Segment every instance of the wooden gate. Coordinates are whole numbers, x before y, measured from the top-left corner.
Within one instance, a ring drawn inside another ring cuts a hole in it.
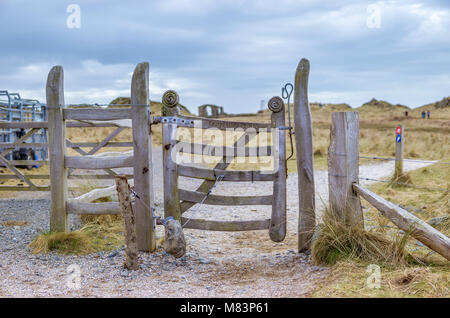
[[[101,178],[113,178],[117,174],[111,169],[120,168],[133,168],[134,187],[140,195],[140,200],[135,201],[134,208],[136,223],[137,245],[140,251],[153,251],[155,247],[154,227],[152,214],[148,207],[153,206],[153,198],[151,184],[152,173],[151,164],[151,134],[149,122],[149,63],[139,63],[136,68],[133,75],[131,87],[131,107],[125,108],[64,108],[63,70],[61,66],[54,66],[48,75],[47,88],[48,123],[51,201],[50,212],[50,231],[68,231],[68,214],[120,214],[119,202],[93,203],[81,202],[75,199],[68,200],[68,177],[71,170],[78,169],[89,169],[104,170],[108,173]],[[93,147],[88,153],[80,147],[87,147],[86,143],[76,144],[66,140],[66,128],[70,122],[74,121],[91,127],[104,127],[104,122],[109,122],[108,126],[116,120],[131,122],[133,143],[125,143],[121,146],[133,146],[133,153],[116,153],[112,156],[94,155],[98,150],[110,143],[113,138],[122,131],[124,127],[119,127],[100,143],[91,145]],[[78,152],[82,156],[75,156],[67,154],[67,145]],[[98,174],[91,174],[92,178],[97,178]]]
[[[280,97],[275,97],[270,100],[268,106],[272,112],[271,123],[236,122],[177,115],[176,106],[179,99],[175,91],[168,91],[164,95],[162,100],[165,110],[166,117],[154,118],[154,122],[161,122],[163,126],[162,132],[163,144],[164,206],[165,217],[171,216],[179,220],[184,228],[215,231],[232,231],[269,230],[270,237],[273,241],[280,242],[286,237],[286,150],[285,137],[286,133],[284,103]],[[238,205],[272,205],[272,211],[271,218],[247,221],[221,221],[182,217],[181,215],[197,204],[203,204],[214,205],[231,206]],[[212,128],[224,131],[239,129],[244,132],[232,146],[215,146],[192,142],[187,143],[177,140],[177,130],[181,125],[198,129],[207,129]],[[209,194],[217,180],[226,182],[255,181],[273,181],[273,194],[265,196],[225,196]],[[255,156],[272,156],[273,162],[273,171],[249,170],[227,170],[230,164],[227,159],[231,157],[235,158],[240,156],[250,157]],[[176,159],[177,153],[223,157],[213,169],[190,165],[179,164]],[[204,179],[203,183],[194,192],[178,188],[178,176]],[[272,146],[258,147],[248,147],[247,142],[261,132],[270,132],[272,137]]]

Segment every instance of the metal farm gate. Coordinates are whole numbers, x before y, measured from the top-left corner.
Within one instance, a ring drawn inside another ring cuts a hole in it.
[[[0,126],[0,151],[7,160],[46,160],[48,156],[46,142],[47,144],[47,137],[46,130],[36,128],[31,133],[27,134],[24,128],[18,127],[14,124],[10,125],[7,124]],[[30,122],[42,122],[46,121],[46,106],[42,104],[37,100],[29,99],[24,99],[17,93],[10,93],[7,91],[0,91],[0,123],[7,123]],[[31,145],[27,148],[21,147],[19,140],[23,141],[30,140]],[[11,148],[11,143],[19,144]]]

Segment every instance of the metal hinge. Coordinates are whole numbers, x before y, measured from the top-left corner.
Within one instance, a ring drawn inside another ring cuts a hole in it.
[[[194,120],[180,118],[175,116],[154,116],[153,119],[153,124],[163,123],[171,123],[176,124],[179,126],[194,127]]]

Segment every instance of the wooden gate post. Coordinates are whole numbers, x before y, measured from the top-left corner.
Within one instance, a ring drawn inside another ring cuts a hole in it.
[[[269,234],[272,241],[279,242],[283,241],[286,235],[286,180],[287,176],[286,161],[286,130],[282,127],[285,127],[285,119],[284,102],[279,96],[269,99],[268,108],[272,111],[271,119],[272,129],[272,148],[274,152],[274,168],[279,170],[275,176],[273,184],[273,198],[271,220]]]
[[[48,113],[48,131],[49,139],[48,143],[50,176],[51,201],[50,210],[50,231],[55,232],[65,232],[69,230],[68,217],[66,209],[66,203],[68,195],[67,180],[68,169],[65,168],[64,162],[66,150],[66,127],[63,113],[64,105],[64,74],[62,66],[55,66],[49,71],[46,87],[46,101]]]
[[[310,107],[308,100],[308,81],[310,66],[308,59],[302,59],[299,63],[295,74],[294,95],[294,118],[295,138],[298,175],[299,214],[298,229],[298,247],[299,253],[310,249],[311,242],[315,227],[315,199],[314,176],[314,162],[313,151],[312,128],[312,121]]]
[[[140,198],[136,200],[134,208],[135,214],[136,224],[137,246],[139,251],[155,251],[156,245],[153,220],[151,208],[153,207],[153,186],[152,182],[153,178],[152,164],[152,148],[151,133],[149,123],[149,65],[146,61],[137,65],[134,71],[131,87],[132,132],[133,136],[134,166],[134,184],[135,190]]]
[[[397,131],[400,127],[400,132],[396,131],[396,144],[395,159],[395,163],[394,180],[398,179],[403,173],[403,161],[404,141],[404,126],[400,124],[397,128]],[[400,138],[400,140],[397,139]]]
[[[172,152],[176,142],[177,123],[163,123],[162,134],[163,156],[163,172],[164,194],[164,217],[172,216],[175,219],[181,222],[181,209],[178,188],[178,177],[177,164],[174,160],[176,159],[176,153],[172,153]],[[170,91],[165,92],[162,98],[163,109],[165,109],[164,116],[177,116],[177,107],[179,100],[178,94],[174,91],[168,90]]]
[[[360,200],[358,196],[353,189],[353,183],[359,184],[359,119],[358,112],[333,112],[330,139],[330,145],[328,151],[328,169],[329,191],[329,201],[331,213],[348,225],[359,225],[363,227],[363,217]]]

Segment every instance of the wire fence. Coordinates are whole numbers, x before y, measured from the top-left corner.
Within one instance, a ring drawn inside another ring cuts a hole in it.
[[[450,165],[450,162],[440,162],[437,160],[428,160],[418,159],[404,158],[401,160],[408,162],[426,163],[435,164]],[[366,159],[377,160],[390,161],[394,161],[397,159],[394,157],[388,157],[368,156],[359,156],[359,158]]]
[[[359,177],[359,180],[362,180],[385,183],[393,185],[399,185],[407,187],[425,190],[432,191],[439,191],[443,192],[448,193],[450,192],[450,188],[445,188],[429,187],[416,185],[409,183],[396,180],[384,180],[368,177]],[[450,166],[450,162],[440,162],[437,160],[408,159],[407,159],[402,159],[403,161],[420,163],[431,164],[438,164],[448,166]],[[358,158],[364,159],[375,160],[390,161],[394,161],[397,159],[392,157],[368,156],[358,156]],[[347,156],[346,154],[333,153],[336,155]],[[348,177],[341,175],[331,175],[337,177]]]

